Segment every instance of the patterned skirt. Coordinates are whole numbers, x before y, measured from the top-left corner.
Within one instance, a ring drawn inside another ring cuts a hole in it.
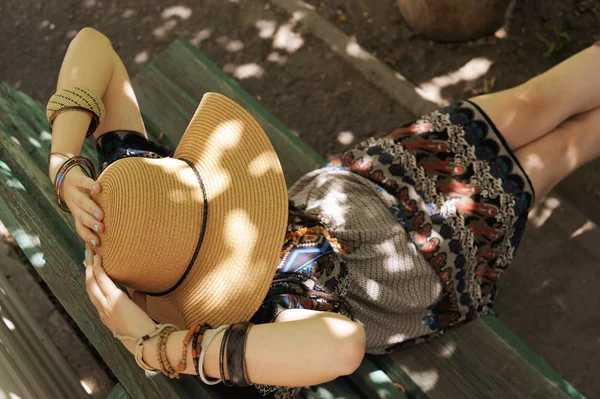
[[[534,201],[533,187],[527,175],[493,123],[477,105],[468,101],[463,101],[438,110],[375,138],[369,139],[330,162],[329,166],[351,171],[370,180],[398,200],[392,211],[420,253],[427,261],[439,277],[442,287],[440,298],[429,307],[423,321],[432,333],[398,343],[387,348],[386,352],[436,336],[463,323],[491,312],[498,279],[510,264],[518,247],[525,228],[528,212]]]

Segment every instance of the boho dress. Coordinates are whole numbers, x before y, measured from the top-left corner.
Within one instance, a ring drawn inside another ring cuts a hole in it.
[[[251,321],[258,323],[273,322],[279,313],[286,309],[299,308],[339,312],[362,324],[366,332],[366,353],[383,354],[435,337],[462,324],[492,312],[498,278],[511,263],[525,229],[528,211],[534,201],[533,187],[518,161],[493,123],[475,103],[462,101],[425,115],[415,121],[368,139],[322,167],[303,176],[289,190],[290,208],[288,230],[272,285],[262,305]],[[112,162],[127,156],[161,157],[169,155],[169,151],[147,140],[139,133],[127,131],[107,133],[99,138],[97,145],[102,169]],[[262,394],[275,393],[276,397],[294,397],[301,389],[254,384]]]

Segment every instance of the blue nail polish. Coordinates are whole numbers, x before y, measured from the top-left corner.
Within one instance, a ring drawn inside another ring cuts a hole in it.
[[[92,188],[94,192],[95,191],[97,190],[97,186],[95,185],[94,184]]]
[[[93,239],[92,238],[91,243],[95,248],[96,244],[96,241],[97,240]]]
[[[97,232],[99,232],[99,228],[98,224],[95,224],[94,226],[94,230]]]
[[[94,213],[95,214],[93,214],[96,219],[100,218],[99,217],[99,214],[96,210]]]
[[[93,260],[94,263],[96,263],[97,255],[94,255]]]
[[[85,252],[85,258],[87,259],[89,251],[86,249]]]

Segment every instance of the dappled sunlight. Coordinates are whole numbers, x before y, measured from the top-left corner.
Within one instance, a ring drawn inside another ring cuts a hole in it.
[[[272,38],[275,33],[277,26],[277,25],[276,21],[268,20],[260,20],[256,21],[255,26],[259,31],[259,37],[265,39]]]
[[[0,162],[0,170],[4,175],[8,177],[6,184],[8,187],[16,189],[20,191],[27,191],[23,184],[16,178],[14,177],[10,168],[5,162],[1,161]],[[20,144],[17,139],[17,144],[21,145]]]
[[[587,232],[597,230],[597,226],[593,221],[589,220],[587,220],[583,225],[576,230],[570,235],[569,239],[573,239]]]
[[[540,285],[540,286],[532,290],[533,293],[538,293],[540,292],[549,286],[551,283],[549,279],[544,279],[544,280]]]
[[[135,55],[134,60],[135,62],[139,64],[146,63],[149,59],[149,54],[147,50],[143,50]]]
[[[250,174],[254,177],[261,177],[270,170],[277,172],[280,165],[277,159],[273,157],[270,153],[262,153],[253,160],[251,162],[248,166],[248,170]]]
[[[284,49],[290,53],[294,53],[303,46],[304,40],[300,34],[294,32],[292,24],[287,23],[280,25],[273,39],[273,48],[280,49]]]
[[[491,66],[492,65],[492,61],[486,58],[478,57],[471,60],[461,68],[445,75],[436,77],[429,81],[430,82],[423,83],[416,89],[417,93],[424,99],[435,102],[439,105],[446,105],[450,102],[442,97],[441,92],[443,88],[456,84],[462,81],[472,81],[486,74]]]
[[[173,6],[165,8],[160,15],[164,19],[168,19],[176,16],[183,20],[188,19],[192,14],[192,10],[188,7],[180,5],[176,5],[178,6]]]
[[[520,158],[520,162],[527,171],[542,170],[545,165],[540,156],[534,153],[529,153],[531,154],[526,154]]]
[[[205,28],[196,33],[190,40],[190,41],[195,47],[199,47],[202,41],[203,41],[211,37],[213,31],[212,28]]]
[[[297,22],[301,21],[302,20],[306,17],[306,12],[298,10],[292,13],[292,18]]]
[[[78,78],[79,74],[79,68],[78,66],[74,66],[69,72],[69,78],[70,80],[74,80]]]
[[[52,136],[49,132],[45,131],[42,131],[39,136],[40,140],[44,142],[49,142],[52,140]]]
[[[21,249],[35,248],[40,246],[40,240],[38,235],[32,235],[28,234],[21,229],[16,229],[12,234],[13,237],[18,244]]]
[[[9,319],[3,316],[2,317],[3,321],[5,325],[6,325],[8,329],[12,331],[16,328],[13,322]]]
[[[378,300],[380,295],[380,290],[379,283],[371,279],[368,279],[366,283],[365,290],[365,291],[368,296],[374,300]]]
[[[93,393],[93,387],[94,389],[95,385],[93,382],[89,382],[82,380],[80,380],[80,383],[88,395]]]
[[[354,134],[350,131],[343,131],[339,133],[338,132],[337,138],[340,143],[344,145],[348,145],[352,143],[355,139]]]
[[[175,19],[170,19],[172,20],[167,20],[163,25],[158,27],[153,30],[153,35],[158,38],[163,38],[165,35],[176,27],[178,23]]]
[[[38,252],[34,254],[29,258],[30,262],[34,267],[39,268],[45,266],[46,262],[43,254],[44,253]]]
[[[366,60],[371,58],[371,55],[361,47],[358,43],[354,42],[349,42],[346,47],[346,53],[355,58]]]
[[[244,209],[235,209],[228,212],[223,224],[223,234],[222,238],[229,251],[228,258],[224,260],[222,264],[235,264],[239,268],[245,267],[249,269],[258,266],[250,263],[253,257],[254,248],[258,239],[258,229]],[[244,246],[238,245],[240,226],[244,226],[243,236]],[[237,270],[244,274],[250,272],[250,270]]]
[[[136,103],[136,99],[134,90],[131,83],[128,81],[124,81],[123,86],[123,94],[130,99],[132,103]]]
[[[436,370],[426,370],[422,371],[413,371],[409,372],[411,379],[420,387],[423,392],[427,393],[433,390],[437,383],[440,378],[439,372]]]
[[[264,73],[264,69],[259,65],[255,63],[250,63],[237,66],[233,64],[226,64],[223,68],[224,71],[232,75],[240,80],[251,78],[261,78]]]
[[[137,14],[137,11],[133,9],[125,9],[123,12],[122,17],[123,19],[127,19],[131,18]]]
[[[502,27],[498,29],[494,34],[495,37],[500,39],[504,39],[508,37],[508,33],[505,27]]]
[[[28,138],[28,139],[31,144],[35,147],[37,148],[41,148],[41,143],[37,140],[31,137]]]
[[[446,359],[451,359],[457,348],[456,342],[452,341],[449,341],[441,348],[440,353],[441,356]]]
[[[74,38],[75,38],[79,31],[75,29],[70,29],[65,35],[66,38],[70,40]]]
[[[225,49],[229,52],[237,52],[241,51],[244,47],[244,43],[240,40],[230,40],[225,44]]]
[[[534,226],[538,228],[542,227],[552,214],[560,205],[561,203],[559,199],[552,197],[547,197],[539,204],[532,208],[529,214],[529,219]]]
[[[287,56],[283,55],[276,51],[272,51],[267,57],[267,61],[275,63],[279,65],[283,65],[287,62],[288,58]]]

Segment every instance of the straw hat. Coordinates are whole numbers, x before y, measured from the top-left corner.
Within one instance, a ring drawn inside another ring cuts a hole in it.
[[[98,179],[103,191],[95,198],[105,214],[105,228],[98,251],[102,257],[104,269],[113,280],[135,290],[146,292],[149,316],[162,323],[172,323],[183,329],[194,323],[208,322],[212,327],[249,320],[259,308],[265,297],[275,273],[286,229],[288,210],[287,190],[281,166],[269,139],[254,118],[240,106],[226,97],[215,93],[206,93],[203,98],[172,158],[152,159],[137,157],[124,158],[108,166]]]

